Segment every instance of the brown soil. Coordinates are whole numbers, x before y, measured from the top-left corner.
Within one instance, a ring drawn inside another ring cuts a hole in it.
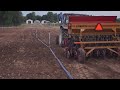
[[[94,59],[90,59],[85,62],[85,64],[81,64],[76,61],[77,60],[71,59],[67,59],[65,58],[63,53],[63,49],[57,45],[55,41],[56,37],[59,33],[58,34],[59,29],[57,28],[53,28],[49,27],[41,28],[40,27],[38,28],[0,28],[0,78],[3,79],[67,79],[66,75],[62,69],[60,67],[58,63],[47,47],[46,47],[40,42],[35,38],[33,34],[34,34],[37,29],[38,33],[38,37],[47,44],[48,44],[48,34],[50,31],[51,35],[51,44],[52,48],[58,57],[66,68],[71,74],[75,79],[120,79],[120,60],[106,59],[104,60],[100,59],[98,60]]]

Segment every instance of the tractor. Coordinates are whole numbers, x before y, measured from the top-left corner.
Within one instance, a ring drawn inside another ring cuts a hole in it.
[[[116,22],[117,16],[92,16],[80,14],[64,14],[60,13],[59,17],[60,23],[60,27],[59,34],[56,38],[56,44],[57,44],[63,48],[64,48],[64,54],[66,58],[72,58],[72,57],[78,60],[78,62],[83,63],[85,62],[86,58],[90,57],[94,57],[98,58],[100,57],[104,58],[109,57],[107,58],[116,57],[120,56],[120,23]]]

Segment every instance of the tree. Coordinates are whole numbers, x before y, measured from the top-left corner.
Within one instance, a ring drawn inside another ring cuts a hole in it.
[[[0,11],[0,25],[3,25],[4,19],[3,19],[5,12],[6,11]]]
[[[12,22],[14,16],[14,12],[10,11],[5,11],[3,18],[4,20],[4,25],[9,26],[13,25],[14,22]]]
[[[14,18],[12,20],[15,26],[16,25],[21,25],[19,24],[23,23],[24,19],[22,15],[22,12],[14,12]]]
[[[58,14],[56,12],[54,15],[54,22],[57,22],[58,20]]]
[[[37,20],[41,21],[42,19],[42,17],[38,15],[36,16],[36,20]]]
[[[48,20],[47,15],[43,15],[41,19],[44,20]]]
[[[47,16],[48,21],[53,22],[54,22],[54,16],[53,12],[49,12],[48,11]]]
[[[27,18],[26,16],[23,16],[23,22],[26,22]]]
[[[37,20],[36,19],[36,17],[35,12],[31,12],[33,13],[30,13],[26,15],[27,19]]]
[[[33,12],[28,14],[27,13],[26,18],[24,16],[24,20],[27,19],[25,20],[29,19],[42,21],[40,20],[47,20],[51,22],[57,22],[58,21],[58,17],[57,13],[54,14],[53,12],[49,12],[45,15],[41,16],[37,15],[35,15],[35,12]]]
[[[22,12],[20,11],[0,11],[0,26],[6,26],[19,25],[22,23],[23,23],[23,19]]]

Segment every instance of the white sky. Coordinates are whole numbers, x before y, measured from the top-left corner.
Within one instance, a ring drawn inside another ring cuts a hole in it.
[[[118,16],[116,17],[120,18],[120,11],[34,11],[35,12],[37,16],[38,15],[43,15],[47,14],[47,12],[60,13],[60,12],[65,13],[71,13],[84,14],[92,15],[99,16]],[[34,12],[32,11],[22,11],[22,12],[24,16],[29,13],[32,12]]]

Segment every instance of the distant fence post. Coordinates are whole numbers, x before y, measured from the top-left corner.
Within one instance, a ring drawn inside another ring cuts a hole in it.
[[[50,45],[50,30],[49,32],[49,47]]]

